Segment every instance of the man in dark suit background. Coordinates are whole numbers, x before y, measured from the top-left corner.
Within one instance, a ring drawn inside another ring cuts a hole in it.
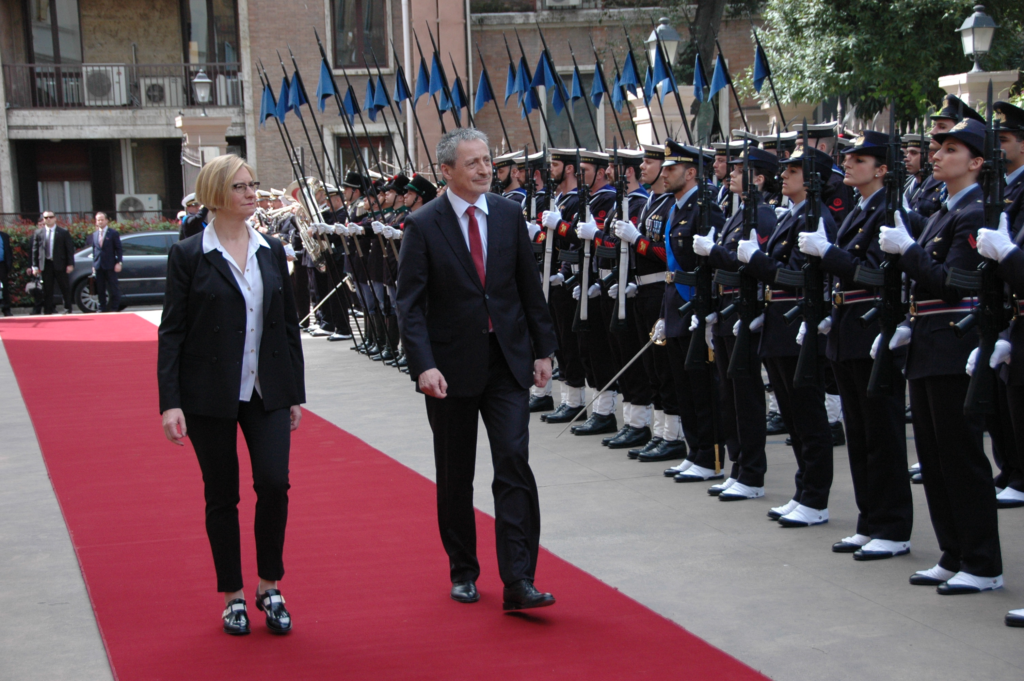
[[[11,316],[10,277],[13,266],[13,257],[9,235],[5,232],[0,231],[0,288],[2,288],[2,302],[0,302],[0,306],[3,316]]]
[[[97,229],[90,237],[89,244],[93,249],[93,267],[100,312],[118,311],[121,297],[118,276],[122,268],[122,249],[119,232],[109,227],[108,215],[102,211],[95,214],[95,222]],[[110,290],[109,305],[107,291]]]
[[[533,587],[539,544],[540,518],[537,486],[528,462],[529,386],[543,387],[551,377],[551,356],[557,348],[553,326],[541,289],[538,271],[520,205],[489,193],[492,170],[486,135],[476,129],[460,128],[443,136],[436,151],[449,190],[406,218],[398,275],[398,317],[411,377],[426,396],[427,415],[433,432],[438,498],[438,519],[442,542],[449,557],[453,600],[472,604],[480,598],[475,586],[480,570],[477,560],[473,489],[478,419],[482,417],[488,433],[494,468],[495,529],[499,570],[504,586],[504,610],[514,610],[552,605],[555,598]]]
[[[54,282],[59,286],[63,299],[66,314],[72,313],[72,299],[68,275],[74,270],[74,244],[70,233],[64,228],[56,225],[55,214],[51,211],[43,211],[43,226],[34,233],[31,244],[32,273],[37,276],[41,273],[43,282],[43,311],[47,314],[53,314],[57,311],[53,301]]]

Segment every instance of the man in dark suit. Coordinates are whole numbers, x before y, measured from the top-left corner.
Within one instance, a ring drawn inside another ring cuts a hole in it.
[[[34,233],[31,244],[32,273],[37,276],[41,274],[43,281],[43,299],[44,313],[53,314],[57,311],[53,301],[53,290],[55,281],[60,288],[65,308],[65,314],[72,313],[72,299],[68,275],[73,271],[74,247],[71,235],[65,228],[57,226],[55,215],[52,211],[43,211],[43,226]]]
[[[439,529],[449,559],[453,600],[470,603],[480,599],[475,584],[480,571],[477,559],[473,488],[478,419],[482,417],[488,432],[494,468],[495,527],[499,570],[504,586],[504,610],[514,610],[552,605],[555,598],[533,587],[539,546],[540,518],[537,486],[528,462],[529,386],[543,387],[551,377],[551,356],[557,348],[553,326],[541,289],[537,268],[520,205],[490,193],[491,163],[486,135],[472,128],[463,128],[447,133],[438,144],[437,154],[449,191],[406,218],[398,275],[398,316],[411,377],[426,396],[427,413],[433,433],[436,469]]]
[[[96,213],[95,222],[97,229],[90,237],[89,244],[93,249],[93,272],[95,279],[100,312],[118,311],[121,297],[118,280],[118,276],[122,268],[122,249],[119,232],[110,228],[107,214],[101,211]],[[108,287],[110,292],[108,306]]]
[[[0,231],[0,293],[2,293],[2,302],[0,306],[3,316],[11,316],[10,277],[13,266],[13,257],[9,235],[5,232]]]

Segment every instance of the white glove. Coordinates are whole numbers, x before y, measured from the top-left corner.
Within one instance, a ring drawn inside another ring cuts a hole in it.
[[[592,220],[585,222],[580,222],[577,229],[577,234],[581,239],[588,240],[593,240],[599,232],[598,226],[594,220]]]
[[[828,316],[820,321],[817,327],[819,334],[823,334],[827,335],[831,329],[832,325],[832,317]]]
[[[983,257],[1001,262],[1016,248],[1009,234],[1009,216],[1005,212],[1001,214],[997,231],[985,228],[979,229],[977,239],[977,251]]]
[[[758,331],[762,328],[764,320],[764,315],[762,314],[752,320],[749,328],[752,334]],[[742,320],[737,320],[734,324],[732,330],[733,336],[738,336],[738,332],[742,323]]]
[[[284,244],[284,251],[286,256],[293,258],[295,257],[295,252],[294,247],[290,244]]]
[[[625,294],[627,299],[635,296],[637,292],[637,286],[633,283],[627,283]],[[618,283],[610,285],[608,293],[609,298],[616,299],[618,296]]]
[[[348,231],[347,227],[345,223],[338,223],[332,226],[335,234],[344,236],[348,235]]]
[[[796,339],[796,343],[801,346],[802,346],[806,333],[807,329],[806,322],[801,322]]]
[[[323,234],[327,233],[328,226],[324,223],[314,222],[310,224],[310,231],[316,234]]]
[[[694,235],[693,240],[693,251],[699,256],[708,256],[715,245],[716,241],[716,229],[712,227],[707,236]]]
[[[562,220],[562,214],[558,211],[544,211],[541,218],[541,222],[544,228],[551,229],[557,229]]]
[[[781,220],[783,216],[790,212],[788,207],[775,207],[776,220]]]
[[[390,226],[385,226],[381,233],[384,238],[389,240],[393,239],[394,232],[395,230]]]
[[[882,226],[880,230],[879,243],[882,250],[887,253],[901,255],[905,253],[915,242],[906,229],[900,213],[896,213],[895,217],[896,227]]]
[[[705,322],[705,331],[704,329],[706,343],[709,348],[713,348],[713,331],[718,319],[717,313],[712,313],[706,317]]]
[[[565,280],[563,274],[560,272],[554,275],[550,276],[549,281],[551,287],[563,285]]]
[[[628,243],[633,244],[641,237],[640,233],[632,223],[627,221],[617,220],[613,222],[615,234],[619,239]]]
[[[573,299],[578,300],[576,301],[580,300],[581,294],[581,287],[578,285],[576,285],[573,290],[572,295]]]
[[[831,317],[825,317],[817,326],[818,334],[826,334],[830,331],[832,323]],[[805,338],[807,329],[806,322],[801,322],[796,339],[797,344],[802,345]]]
[[[592,299],[598,297],[601,292],[601,285],[598,283],[593,283],[588,290],[588,298]]]
[[[996,341],[990,360],[990,367],[994,369],[998,368],[998,365],[1002,363],[1010,364],[1011,358],[1011,345],[1009,341],[1001,339]]]
[[[760,250],[758,243],[756,230],[752,229],[748,239],[739,241],[737,247],[737,256],[740,262],[744,263],[748,263],[753,255]]]
[[[977,363],[978,356],[980,352],[980,348],[974,348],[969,355],[965,369],[967,374],[973,376]]]
[[[663,319],[656,320],[656,322],[652,330],[651,339],[656,342],[664,341],[666,338],[665,324]]]
[[[691,332],[695,331],[699,326],[699,321],[697,315],[691,315],[690,325],[688,330]]]
[[[804,253],[811,256],[823,257],[831,246],[828,239],[823,218],[819,218],[818,229],[812,233],[800,233],[798,237],[798,247]]]
[[[347,231],[349,235],[353,236],[360,235],[364,234],[364,229],[362,226],[355,223],[347,223]]]
[[[625,294],[627,299],[635,297],[637,293],[638,289],[637,285],[631,282],[627,284]]]
[[[904,325],[899,325],[896,329],[889,343],[889,349],[894,350],[902,346],[909,344],[911,340],[912,332],[911,327]]]
[[[535,239],[541,228],[534,222],[528,222],[527,224],[528,234],[531,241]]]
[[[381,234],[383,230],[385,225],[378,221],[371,221],[371,227],[374,234]]]

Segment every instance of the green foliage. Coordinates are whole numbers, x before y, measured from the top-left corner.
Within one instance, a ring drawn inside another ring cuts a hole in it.
[[[22,221],[8,225],[3,228],[10,238],[13,261],[13,268],[10,275],[11,299],[13,306],[31,306],[33,302],[31,296],[25,292],[25,287],[31,278],[28,272],[31,265],[31,255],[30,251],[31,237],[37,228],[36,224],[29,221]],[[140,220],[122,223],[114,222],[110,224],[110,228],[115,229],[122,235],[139,232],[160,231],[176,231],[180,229],[178,222]],[[75,223],[58,222],[59,225],[68,229],[73,239],[76,251],[85,247],[87,238],[96,230],[94,222],[73,222]]]
[[[967,0],[892,0],[884,3],[876,0],[767,0],[762,16],[766,27],[758,33],[768,55],[778,96],[785,102],[818,102],[840,95],[865,119],[883,110],[890,99],[895,100],[898,119],[902,122],[918,120],[930,107],[939,103],[944,93],[937,85],[938,76],[968,71],[972,64],[963,54],[957,29],[971,13],[974,2]],[[981,63],[989,71],[1024,67],[1024,4],[1016,0],[997,0],[985,5],[999,26],[991,52]],[[766,86],[760,96],[766,101],[771,94]],[[748,88],[751,72],[749,68],[743,79]]]

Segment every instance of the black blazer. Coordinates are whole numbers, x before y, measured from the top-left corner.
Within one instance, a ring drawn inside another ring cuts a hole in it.
[[[117,264],[122,263],[122,248],[119,232],[113,229],[108,227],[106,231],[106,235],[101,248],[96,231],[90,235],[88,242],[93,248],[93,267],[96,269],[113,270]]]
[[[203,254],[201,233],[172,245],[168,258],[166,291],[158,345],[158,376],[161,413],[172,408],[181,408],[184,412],[222,418],[237,418],[246,315],[242,295],[228,264],[218,250]],[[259,353],[258,371],[263,401],[267,412],[304,403],[304,364],[296,311],[283,245],[276,239],[266,239],[271,248],[260,247],[256,254],[263,282],[263,329]]]
[[[54,227],[52,250],[54,267],[58,271],[63,270],[74,262],[74,245],[73,240],[68,230],[62,227]],[[40,270],[44,268],[46,258],[45,247],[45,227],[36,230],[32,237],[31,250],[32,266]]]
[[[2,241],[3,249],[3,259],[0,263],[0,265],[5,273],[10,273],[13,267],[13,254],[11,250],[11,244],[9,235],[6,232],[0,231],[0,241]]]
[[[493,194],[487,194],[488,213],[486,276],[486,287],[482,286],[450,200],[442,195],[409,215],[405,221],[403,245],[399,254],[397,307],[401,336],[412,378],[415,382],[420,374],[435,367],[445,376],[450,397],[482,395],[488,376],[488,315],[507,363],[523,389],[533,384],[533,360],[551,356],[557,344],[548,307],[543,297],[537,264],[519,204]]]

